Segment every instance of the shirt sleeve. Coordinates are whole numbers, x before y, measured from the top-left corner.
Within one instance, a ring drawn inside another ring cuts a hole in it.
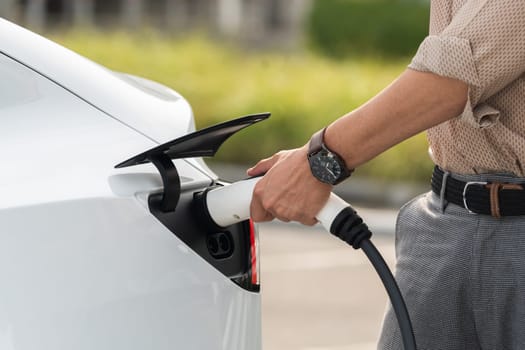
[[[521,76],[525,70],[525,0],[468,0],[456,14],[449,25],[440,33],[436,35],[429,35],[421,44],[409,67],[415,70],[429,72],[461,80],[469,85],[469,98],[461,118],[477,127],[489,127],[499,118],[499,111],[489,105],[485,101]]]

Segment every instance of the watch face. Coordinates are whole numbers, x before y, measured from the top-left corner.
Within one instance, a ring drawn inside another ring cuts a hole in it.
[[[324,152],[320,152],[310,158],[310,165],[312,172],[315,177],[321,181],[326,183],[333,184],[338,180],[342,172],[342,169],[339,163],[331,154],[327,154]]]

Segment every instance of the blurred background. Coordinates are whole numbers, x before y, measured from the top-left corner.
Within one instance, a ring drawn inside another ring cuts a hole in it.
[[[341,115],[357,107],[390,83],[406,66],[428,31],[429,0],[130,0],[0,0],[0,15],[40,33],[112,69],[142,76],[166,84],[183,94],[193,106],[198,128],[251,112],[272,111],[272,121],[234,137],[221,151],[217,159],[247,165],[280,149],[302,146],[311,134]],[[354,175],[381,180],[412,181],[427,181],[432,165],[427,157],[425,135],[419,135],[356,171]]]
[[[281,149],[299,147],[307,141],[312,133],[366,101],[385,87],[404,70],[428,31],[429,1],[415,0],[0,0],[0,16],[33,30],[111,69],[145,77],[169,86],[181,93],[192,104],[198,128],[246,114],[264,111],[272,112],[271,120],[233,136],[210,163],[219,174],[231,180],[242,177],[245,167]],[[263,287],[263,341],[265,350],[287,349],[324,350],[373,349],[386,302],[382,287],[364,257],[313,229],[305,231],[295,226],[272,224],[261,227]],[[378,233],[376,240],[383,249],[389,263],[393,263],[393,233],[396,209],[411,196],[427,187],[432,168],[424,133],[404,142],[357,170],[354,176],[342,190],[355,203],[362,207],[363,216]],[[370,298],[370,303],[365,305],[356,295]]]

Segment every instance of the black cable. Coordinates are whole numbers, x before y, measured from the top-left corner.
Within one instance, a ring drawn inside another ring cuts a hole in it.
[[[402,337],[405,350],[416,350],[416,344],[411,322],[406,305],[395,279],[383,258],[372,242],[368,239],[361,240],[361,248],[364,252],[374,267],[380,278],[388,294],[398,321]]]
[[[362,249],[374,267],[380,278],[388,294],[395,313],[397,318],[405,350],[416,350],[416,344],[412,326],[406,305],[398,286],[388,266],[379,252],[370,240],[372,234],[368,227],[354,209],[349,206],[341,211],[333,221],[330,228],[330,232],[356,249]]]

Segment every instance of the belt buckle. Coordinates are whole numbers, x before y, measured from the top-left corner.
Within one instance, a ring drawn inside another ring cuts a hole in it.
[[[480,186],[489,184],[485,181],[470,181],[466,183],[463,190],[463,202],[464,206],[470,214],[478,214],[474,212],[468,207],[468,206],[466,198],[466,193],[469,186],[474,185],[480,185]]]

